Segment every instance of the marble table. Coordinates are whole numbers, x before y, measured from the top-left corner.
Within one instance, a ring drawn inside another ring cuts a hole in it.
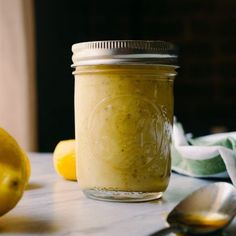
[[[32,169],[32,174],[29,187],[25,192],[23,197],[15,208],[7,214],[0,218],[0,236],[10,235],[13,236],[28,235],[55,235],[60,236],[64,235],[113,236],[145,236],[167,225],[165,220],[168,213],[179,201],[192,191],[213,181],[211,180],[196,179],[175,174],[172,174],[171,181],[167,191],[161,200],[142,203],[119,203],[105,202],[88,199],[84,196],[76,182],[68,181],[61,178],[55,173],[52,163],[52,154],[45,154],[29,153],[31,161]],[[226,230],[226,235],[236,235],[236,218]]]

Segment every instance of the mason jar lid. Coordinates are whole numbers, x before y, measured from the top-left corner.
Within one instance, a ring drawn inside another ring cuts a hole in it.
[[[98,41],[77,43],[72,46],[72,50],[73,54],[72,59],[73,62],[72,67],[83,65],[92,65],[115,64],[152,64],[171,65],[177,68],[177,48],[171,43],[163,41],[156,41],[134,40],[111,40],[107,41]]]

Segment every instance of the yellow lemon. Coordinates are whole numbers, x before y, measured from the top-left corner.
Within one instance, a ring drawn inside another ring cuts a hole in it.
[[[28,157],[24,151],[22,150],[21,150],[23,154],[22,153],[23,162],[24,160],[25,170],[26,175],[25,188],[28,184],[31,173],[31,168],[30,161]]]
[[[53,159],[54,167],[57,173],[61,176],[68,180],[76,180],[76,170],[75,151],[75,140],[62,140],[64,141],[60,141],[55,148],[53,155]]]
[[[0,216],[6,213],[12,209],[18,202],[21,198],[30,176],[30,163],[28,157],[20,147],[14,138],[4,130],[5,129],[0,128]]]

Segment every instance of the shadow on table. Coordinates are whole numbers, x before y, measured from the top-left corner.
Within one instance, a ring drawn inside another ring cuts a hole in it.
[[[33,218],[22,216],[17,216],[7,215],[5,216],[0,218],[0,235],[1,233],[8,234],[14,234],[12,233],[20,234],[18,233],[25,234],[39,233],[42,234],[50,234],[55,233],[60,229],[54,225],[49,221],[44,220],[46,219],[40,218]]]
[[[39,189],[43,187],[43,185],[35,182],[30,182],[27,186],[25,190],[27,191],[30,190],[34,190]]]

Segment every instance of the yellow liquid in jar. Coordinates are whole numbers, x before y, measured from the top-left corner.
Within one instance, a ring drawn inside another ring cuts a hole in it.
[[[171,131],[173,112],[173,78],[175,74],[174,68],[169,66],[133,66],[106,65],[102,66],[89,66],[77,67],[75,73],[75,124],[77,144],[77,171],[78,181],[83,189],[96,189],[135,192],[163,192],[166,188],[168,184],[170,175],[170,153]]]

